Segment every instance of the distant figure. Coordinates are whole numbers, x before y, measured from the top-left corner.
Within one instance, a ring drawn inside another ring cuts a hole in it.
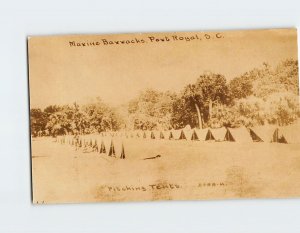
[[[162,155],[157,155],[153,157],[144,158],[144,160],[154,159],[162,157],[160,156]]]

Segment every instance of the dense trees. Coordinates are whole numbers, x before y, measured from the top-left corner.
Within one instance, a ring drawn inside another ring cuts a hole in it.
[[[85,115],[86,129],[84,133],[91,133],[107,131],[114,131],[119,130],[122,124],[122,120],[115,110],[115,109],[112,108],[105,104],[98,98],[96,102],[84,105],[82,107],[83,114]]]
[[[159,129],[164,130],[174,128],[182,128],[188,125],[199,128],[206,127],[219,127],[223,126],[236,127],[243,125],[248,126],[270,124],[286,125],[292,123],[300,117],[299,102],[298,69],[298,61],[289,59],[282,62],[273,68],[265,62],[261,68],[256,68],[234,78],[229,83],[223,75],[208,72],[201,74],[195,82],[184,86],[178,94],[168,91],[164,92],[148,89],[142,92],[135,98],[117,108],[113,108],[106,104],[98,97],[95,102],[80,106],[75,103],[71,106],[67,105],[61,106],[52,105],[42,109],[30,109],[31,125],[31,131],[33,136],[44,135],[74,134],[76,133],[83,134],[124,129],[139,129],[146,130]]]
[[[122,120],[116,111],[102,102],[101,99],[98,98],[96,102],[80,106],[75,102],[72,106],[67,105],[61,106],[50,106],[46,107],[43,112],[41,109],[31,109],[30,113],[31,121],[31,132],[33,136],[44,135],[49,135],[53,136],[67,134],[79,134],[96,133],[106,131],[120,130],[122,124]]]
[[[300,115],[299,105],[298,66],[298,61],[290,59],[283,61],[277,66],[273,68],[266,63],[263,63],[261,68],[256,68],[234,78],[227,84],[225,77],[219,74],[207,73],[203,74],[197,79],[195,83],[187,85],[174,103],[172,122],[173,128],[181,128],[188,124],[192,127],[218,127],[225,126],[232,127],[271,124],[285,125],[294,122]]]
[[[129,121],[132,122],[132,126],[128,128],[148,130],[155,129],[161,129],[165,130],[171,128],[171,123],[172,107],[173,103],[176,98],[176,94],[172,93],[168,91],[166,92],[162,92],[156,91],[152,89],[148,89],[143,92],[141,92],[139,96],[129,102],[128,112],[129,114]]]
[[[298,96],[299,91],[298,78],[298,60],[289,59],[282,62],[272,69],[267,63],[264,63],[262,68],[256,68],[237,77],[231,80],[229,84],[229,88],[231,92],[232,97],[237,99],[244,98],[248,96],[253,95],[261,98],[265,98],[273,93],[286,92],[290,92]]]
[[[225,104],[229,103],[230,96],[229,95],[229,91],[227,86],[225,77],[219,74],[209,73],[205,73],[198,78],[194,84],[190,84],[185,87],[182,92],[180,97],[182,100],[177,101],[180,105],[182,113],[191,112],[195,109],[197,114],[197,118],[199,128],[202,128],[203,123],[207,122],[210,118],[212,113],[212,109],[215,104]],[[182,123],[185,123],[186,119],[182,119]],[[191,121],[192,126],[195,126],[193,121]],[[182,115],[180,118],[184,118]]]
[[[234,105],[230,112],[235,116],[231,121],[231,125],[256,125],[271,124],[286,125],[291,123],[297,119],[300,115],[299,104],[298,66],[298,61],[290,59],[282,62],[273,68],[265,62],[260,69],[256,68],[230,81],[229,86]]]
[[[45,127],[47,123],[47,119],[48,121],[46,114],[40,109],[35,109],[35,108],[30,110],[30,120],[31,118],[30,124],[31,128],[31,132],[33,136],[41,136],[41,134],[44,130],[45,132]]]

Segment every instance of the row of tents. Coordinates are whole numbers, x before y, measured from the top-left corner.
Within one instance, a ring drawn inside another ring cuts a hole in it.
[[[139,143],[149,143],[144,139],[155,140],[180,140],[203,141],[224,141],[245,143],[260,142],[294,143],[300,143],[300,129],[299,125],[292,125],[284,127],[264,126],[248,128],[244,127],[236,128],[226,128],[224,127],[216,129],[207,128],[205,129],[186,129],[163,131],[137,131],[109,132],[92,135],[73,135],[57,136],[55,141],[62,144],[68,144],[75,147],[77,150],[81,149],[87,152],[95,152],[117,158],[125,159],[125,154],[124,143],[127,145],[126,139],[137,138],[143,140]]]
[[[88,152],[95,152],[101,154],[107,155],[111,157],[118,157],[121,159],[125,159],[125,152],[124,145],[121,141],[121,143],[117,143],[111,139],[109,141],[108,138],[107,138],[99,140],[90,138],[88,140],[86,136],[78,137],[80,136],[74,137],[73,137],[69,135],[65,136],[57,136],[55,142],[62,144],[67,144],[76,148],[76,150],[82,149],[83,151]],[[120,156],[116,155],[120,153]]]
[[[158,139],[181,140],[208,141],[221,141],[244,142],[267,142],[290,143],[300,143],[300,129],[299,125],[291,125],[283,127],[278,127],[269,125],[267,126],[261,126],[246,128],[247,127],[233,128],[228,128],[224,127],[215,129],[210,128],[202,129],[185,129],[162,131],[143,131],[139,130],[131,131],[109,132],[99,134],[104,137],[140,138],[145,139]]]

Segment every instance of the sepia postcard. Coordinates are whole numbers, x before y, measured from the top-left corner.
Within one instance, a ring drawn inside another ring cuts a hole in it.
[[[300,197],[300,124],[297,29],[283,29],[228,31],[90,35],[34,36],[28,38],[28,51],[30,102],[32,196],[34,204],[93,202],[178,200],[236,199],[241,198],[283,198]]]

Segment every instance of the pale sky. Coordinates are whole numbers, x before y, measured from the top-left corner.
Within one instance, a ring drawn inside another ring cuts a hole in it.
[[[297,37],[296,30],[259,30],[255,31],[239,31],[215,32],[166,33],[154,34],[156,33],[143,34],[63,36],[33,37],[29,39],[29,71],[31,108],[38,107],[44,108],[49,105],[58,104],[69,104],[75,102],[82,103],[98,96],[108,103],[118,105],[126,102],[135,97],[142,90],[146,88],[153,88],[159,90],[164,90],[180,91],[186,84],[194,82],[203,72],[208,71],[223,74],[229,80],[238,75],[257,67],[261,67],[263,62],[275,65],[284,59],[291,58],[297,59]],[[103,45],[103,39],[110,40],[133,40],[135,44],[125,44]],[[70,46],[69,41],[77,43],[83,43],[100,42],[100,45],[80,47]],[[149,36],[164,39],[166,35],[171,41],[151,42]],[[183,36],[196,39],[189,41],[173,39],[174,34],[178,38]],[[136,43],[136,39],[140,40],[144,39],[145,43]],[[211,39],[205,39],[205,33],[210,35]],[[196,33],[199,39],[195,38]]]

